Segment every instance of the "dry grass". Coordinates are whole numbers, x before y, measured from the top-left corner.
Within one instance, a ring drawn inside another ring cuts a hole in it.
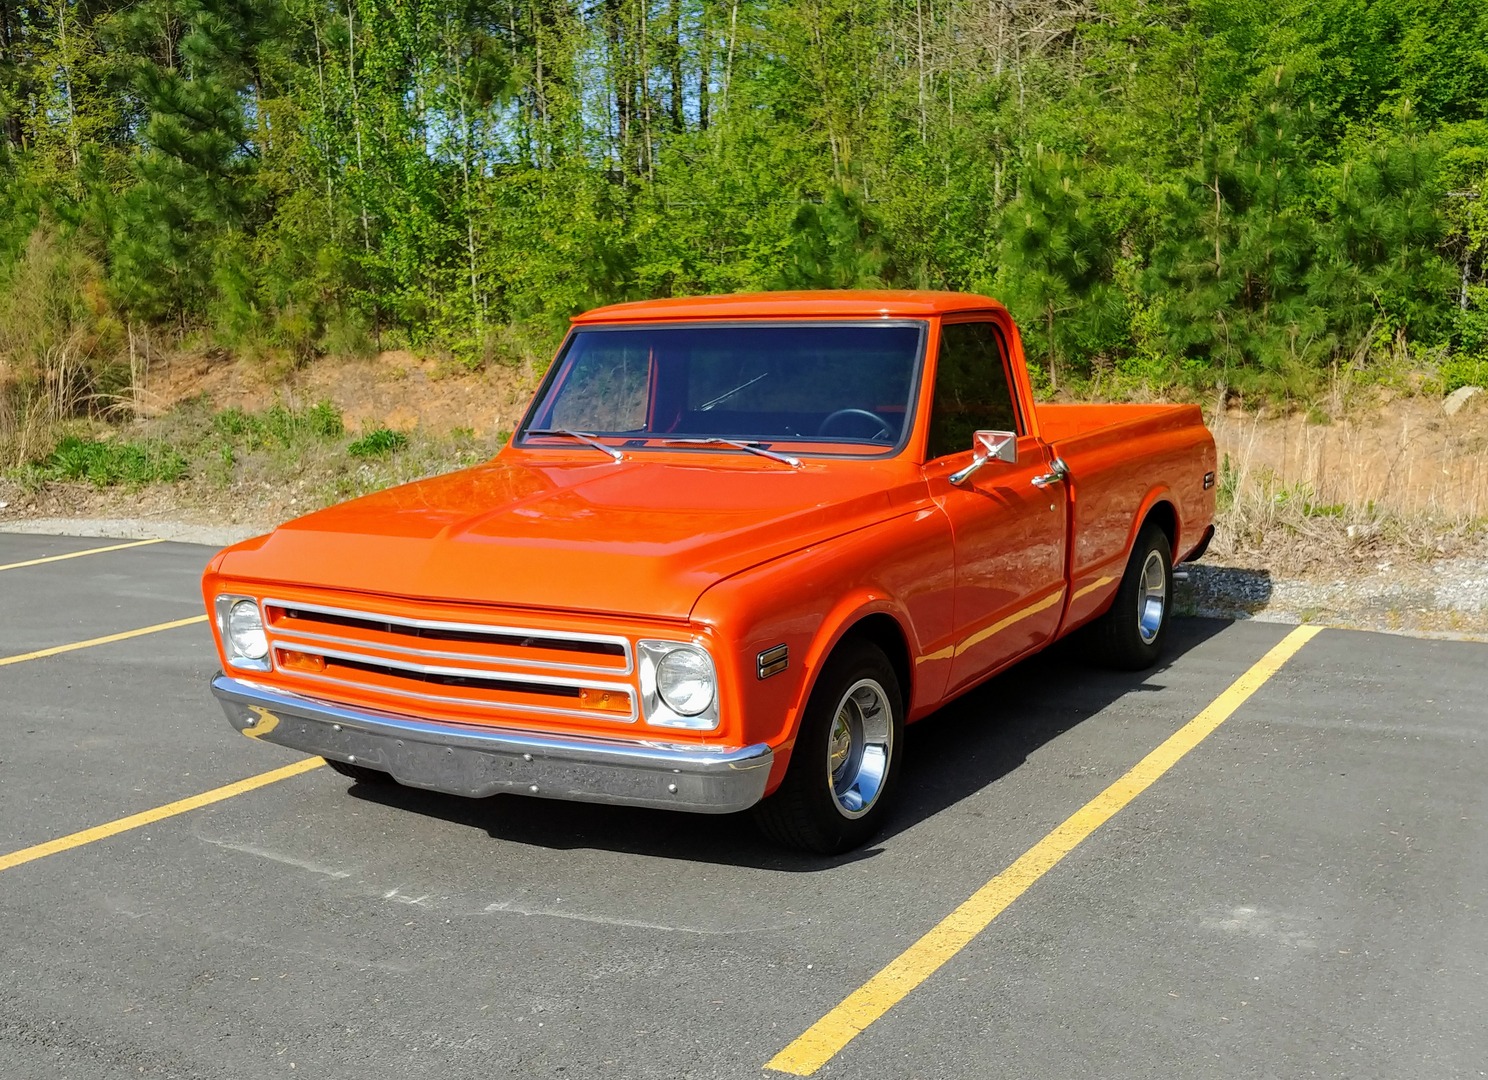
[[[117,371],[116,357],[123,329],[104,296],[100,267],[83,253],[60,242],[55,232],[42,226],[31,237],[23,255],[0,280],[0,466],[15,466],[48,451],[62,422],[97,409],[110,390],[110,381],[129,381]]]
[[[1389,556],[1427,558],[1455,554],[1482,541],[1488,526],[1488,410],[1467,408],[1454,417],[1445,417],[1438,401],[1422,398],[1396,401],[1374,411],[1331,424],[1315,424],[1300,416],[1277,418],[1224,415],[1210,421],[1221,453],[1220,519],[1215,551],[1229,560],[1287,571],[1341,571]]]

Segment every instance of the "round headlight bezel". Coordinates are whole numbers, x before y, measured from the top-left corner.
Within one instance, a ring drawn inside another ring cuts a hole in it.
[[[705,713],[714,702],[717,694],[717,682],[711,658],[701,649],[688,645],[680,645],[665,652],[656,665],[656,684],[658,696],[666,707],[681,717],[696,717]],[[683,688],[689,683],[696,684],[690,692],[684,692]]]
[[[261,611],[256,601],[244,598],[233,602],[228,609],[225,632],[232,654],[255,663],[264,661],[268,655],[269,645]]]

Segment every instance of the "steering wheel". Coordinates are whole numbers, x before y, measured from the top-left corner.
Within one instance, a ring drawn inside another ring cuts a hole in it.
[[[876,430],[866,438],[871,439],[891,434],[892,430],[890,425],[884,418],[873,412],[860,408],[843,408],[828,414],[820,423],[817,430],[817,435],[827,435],[829,428],[840,418],[854,417],[869,420],[875,425]]]

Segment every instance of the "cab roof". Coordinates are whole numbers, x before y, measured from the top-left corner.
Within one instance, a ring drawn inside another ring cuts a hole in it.
[[[595,308],[572,318],[574,324],[656,321],[775,318],[844,318],[923,317],[973,311],[1003,311],[1001,302],[981,295],[950,292],[898,290],[814,290],[685,297],[622,303]]]

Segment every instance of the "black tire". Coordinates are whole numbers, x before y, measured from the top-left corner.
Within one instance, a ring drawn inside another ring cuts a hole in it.
[[[870,840],[883,825],[896,792],[903,746],[904,708],[898,676],[882,650],[867,641],[850,640],[840,644],[820,673],[801,721],[784,780],[778,790],[754,809],[755,819],[768,837],[782,845],[827,855],[848,851]],[[873,792],[864,806],[853,806],[869,788]],[[835,775],[832,770],[834,754],[840,763]]]
[[[391,785],[396,783],[393,777],[386,772],[368,767],[344,762],[330,758],[325,758],[326,764],[334,771],[359,783],[371,785]]]
[[[1158,524],[1148,521],[1143,527],[1133,548],[1123,577],[1110,608],[1089,626],[1087,639],[1092,659],[1100,665],[1120,670],[1145,670],[1157,663],[1164,649],[1172,605],[1173,587],[1171,547],[1167,535]],[[1156,582],[1149,581],[1153,560],[1161,564],[1161,598],[1151,595]]]

